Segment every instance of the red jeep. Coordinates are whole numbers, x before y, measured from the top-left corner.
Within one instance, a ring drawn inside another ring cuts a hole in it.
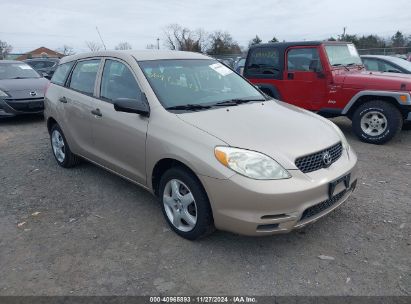
[[[366,71],[354,45],[346,42],[296,42],[292,43],[279,43],[259,44],[254,46],[249,50],[244,69],[244,76],[257,86],[265,93],[275,98],[318,113],[326,117],[347,116],[352,120],[353,131],[362,141],[377,144],[382,144],[393,138],[401,129],[404,122],[411,123],[411,75],[391,73],[370,72]]]

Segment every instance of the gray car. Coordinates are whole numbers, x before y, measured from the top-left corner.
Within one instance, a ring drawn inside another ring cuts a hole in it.
[[[367,70],[374,71],[396,73],[411,74],[411,62],[408,61],[401,58],[391,56],[375,55],[362,55],[361,58]]]
[[[32,68],[24,62],[4,60],[5,61],[0,61],[0,116],[13,116],[23,114],[27,114],[42,113],[44,108],[44,94],[49,81],[41,76]]]
[[[56,69],[59,62],[59,58],[37,58],[33,59],[28,59],[23,61],[33,68],[40,74],[44,76],[46,78],[50,80],[53,75]]]

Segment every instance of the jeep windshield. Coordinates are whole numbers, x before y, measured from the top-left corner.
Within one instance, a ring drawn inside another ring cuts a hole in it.
[[[164,108],[171,110],[196,111],[215,107],[239,105],[248,102],[265,100],[264,96],[254,87],[251,85],[240,76],[224,65],[215,60],[201,59],[179,59],[177,60],[162,60],[140,61],[139,64],[154,91]]]
[[[330,63],[332,67],[341,66],[345,67],[350,66],[362,65],[362,61],[354,45],[352,44],[339,44],[337,45],[325,45],[325,49]]]

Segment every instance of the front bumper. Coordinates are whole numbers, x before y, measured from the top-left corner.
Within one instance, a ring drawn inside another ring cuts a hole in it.
[[[11,116],[23,114],[32,114],[43,113],[44,109],[44,98],[20,99],[4,99],[0,98],[0,115],[5,116]]]
[[[289,170],[293,178],[288,179],[263,181],[250,179],[239,175],[235,175],[229,179],[223,180],[202,176],[200,178],[208,194],[213,212],[215,226],[219,229],[250,236],[267,235],[289,232],[294,229],[302,227],[317,220],[342,204],[350,195],[356,186],[358,175],[356,167],[357,157],[351,148],[349,152],[344,149],[342,157],[328,168],[305,174],[298,170]],[[329,196],[329,184],[350,173],[350,181],[347,188],[343,183],[338,184],[334,191],[331,200]]]

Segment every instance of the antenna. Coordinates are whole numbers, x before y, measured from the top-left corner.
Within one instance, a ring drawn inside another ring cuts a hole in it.
[[[106,51],[106,46],[103,40],[99,31],[98,27],[96,25],[96,30],[98,34],[104,48]]]

